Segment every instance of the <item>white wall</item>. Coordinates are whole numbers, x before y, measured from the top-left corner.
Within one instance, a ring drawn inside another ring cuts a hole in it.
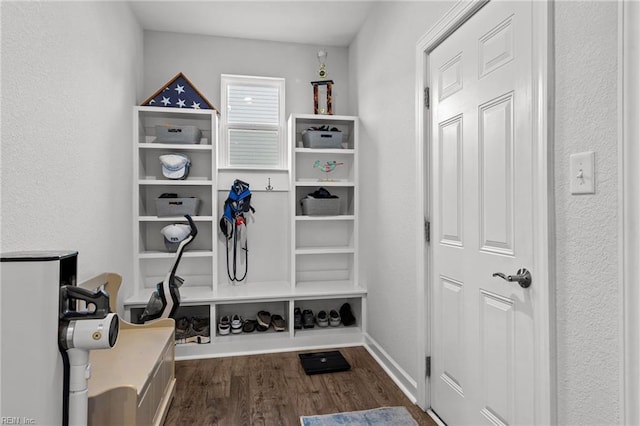
[[[451,7],[452,3],[424,2],[382,2],[376,4],[350,47],[349,61],[351,98],[361,122],[361,213],[362,278],[368,289],[368,333],[414,382],[418,380],[417,333],[427,325],[418,323],[417,285],[415,281],[417,264],[414,250],[416,229],[415,212],[419,207],[416,202],[415,115],[415,50],[418,39]]]
[[[144,31],[144,93],[142,101],[152,94],[179,72],[183,72],[189,79],[205,96],[213,104],[220,110],[220,74],[251,75],[286,78],[286,118],[291,113],[313,113],[313,91],[310,82],[318,79],[317,72],[319,64],[316,55],[321,46],[196,35],[151,31]],[[328,51],[327,64],[329,78],[333,80],[334,114],[349,114],[349,103],[347,89],[347,47],[322,46]]]
[[[621,350],[618,288],[617,187],[617,2],[570,2],[560,1],[555,4],[556,72],[555,163],[557,274],[556,280],[558,419],[559,424],[612,424],[621,422],[619,354]],[[596,195],[570,195],[569,155],[585,151],[595,151],[596,165]]]
[[[131,162],[132,148],[132,109],[140,90],[142,63],[142,31],[127,4],[118,2],[3,2],[2,7],[2,107],[1,251],[71,249],[79,251],[79,280],[106,271],[122,273],[126,281],[132,278],[131,220],[132,216]]]
[[[558,420],[560,424],[596,425],[620,422],[619,317],[618,286],[617,207],[617,2],[557,1],[555,5],[556,90],[555,143],[555,182],[557,266],[557,344]],[[417,380],[418,361],[415,357],[416,295],[414,278],[416,265],[411,252],[416,227],[413,212],[416,207],[412,186],[415,182],[414,137],[415,43],[453,3],[398,3],[377,3],[350,49],[350,89],[354,113],[360,116],[362,125],[362,211],[366,212],[362,220],[363,276],[368,286],[369,334],[408,375]],[[596,151],[596,195],[574,196],[569,194],[568,162],[570,154],[589,150]]]

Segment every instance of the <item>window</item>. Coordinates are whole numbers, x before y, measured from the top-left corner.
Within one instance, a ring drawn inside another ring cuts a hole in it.
[[[284,101],[285,79],[279,78],[227,75],[223,74],[221,78],[222,118],[222,142],[220,147],[221,167],[263,169],[285,169],[287,156],[284,117]]]

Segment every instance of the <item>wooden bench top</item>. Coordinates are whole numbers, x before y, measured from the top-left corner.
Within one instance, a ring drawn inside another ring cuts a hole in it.
[[[88,396],[92,397],[114,388],[126,386],[135,388],[138,396],[148,382],[156,364],[168,342],[173,343],[174,331],[172,327],[139,327],[128,329],[120,329],[116,345],[111,349],[90,351],[91,377],[88,384]]]

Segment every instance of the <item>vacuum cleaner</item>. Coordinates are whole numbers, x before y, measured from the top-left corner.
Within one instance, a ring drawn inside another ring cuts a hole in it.
[[[192,219],[189,215],[185,215],[190,229],[188,235],[179,242],[176,252],[174,263],[163,281],[157,284],[155,290],[152,294],[143,312],[139,318],[140,323],[144,323],[161,318],[173,318],[180,304],[180,296],[179,287],[183,284],[184,280],[176,274],[177,269],[183,253],[185,249],[195,238],[197,234],[197,229]]]
[[[103,349],[111,349],[116,343],[119,330],[119,320],[117,314],[109,312],[109,295],[101,290],[95,292],[72,285],[65,285],[60,287],[59,303],[59,335],[58,342],[64,365],[63,388],[63,426],[86,426],[88,419],[88,381],[91,370],[89,362],[90,350]],[[78,301],[82,302],[84,309],[80,310]]]

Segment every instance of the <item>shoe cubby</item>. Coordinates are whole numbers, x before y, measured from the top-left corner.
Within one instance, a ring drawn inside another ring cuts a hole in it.
[[[294,335],[297,336],[313,333],[324,333],[339,332],[344,329],[357,330],[361,329],[362,325],[362,297],[351,297],[347,298],[313,299],[303,300],[297,300],[294,304],[294,315],[297,307],[303,315],[302,321],[303,327],[299,329],[294,329]],[[317,320],[318,314],[322,311],[326,312],[328,319],[330,314],[331,310],[335,310],[341,316],[341,321],[339,325],[335,326],[330,325],[323,327],[319,325]],[[353,316],[353,322],[346,326],[342,319],[341,308],[347,303]],[[304,315],[305,311],[312,311],[314,319],[313,327],[304,327],[305,321]]]
[[[175,336],[176,344],[187,344],[191,343],[202,344],[206,344],[211,343],[211,330],[210,305],[192,305],[194,306],[181,305],[174,316],[176,324],[176,334]]]
[[[216,336],[221,339],[228,338],[232,339],[237,338],[260,338],[260,336],[266,336],[275,335],[288,336],[289,326],[288,320],[289,314],[289,301],[276,301],[249,303],[240,303],[216,304]],[[220,322],[224,317],[228,317],[230,321],[234,315],[239,315],[243,321],[251,320],[257,321],[259,312],[268,312],[270,316],[279,315],[284,320],[285,326],[285,330],[281,331],[276,331],[272,320],[268,329],[263,331],[258,330],[257,324],[253,331],[247,332],[233,333],[231,329],[229,334],[222,334],[219,327]]]

